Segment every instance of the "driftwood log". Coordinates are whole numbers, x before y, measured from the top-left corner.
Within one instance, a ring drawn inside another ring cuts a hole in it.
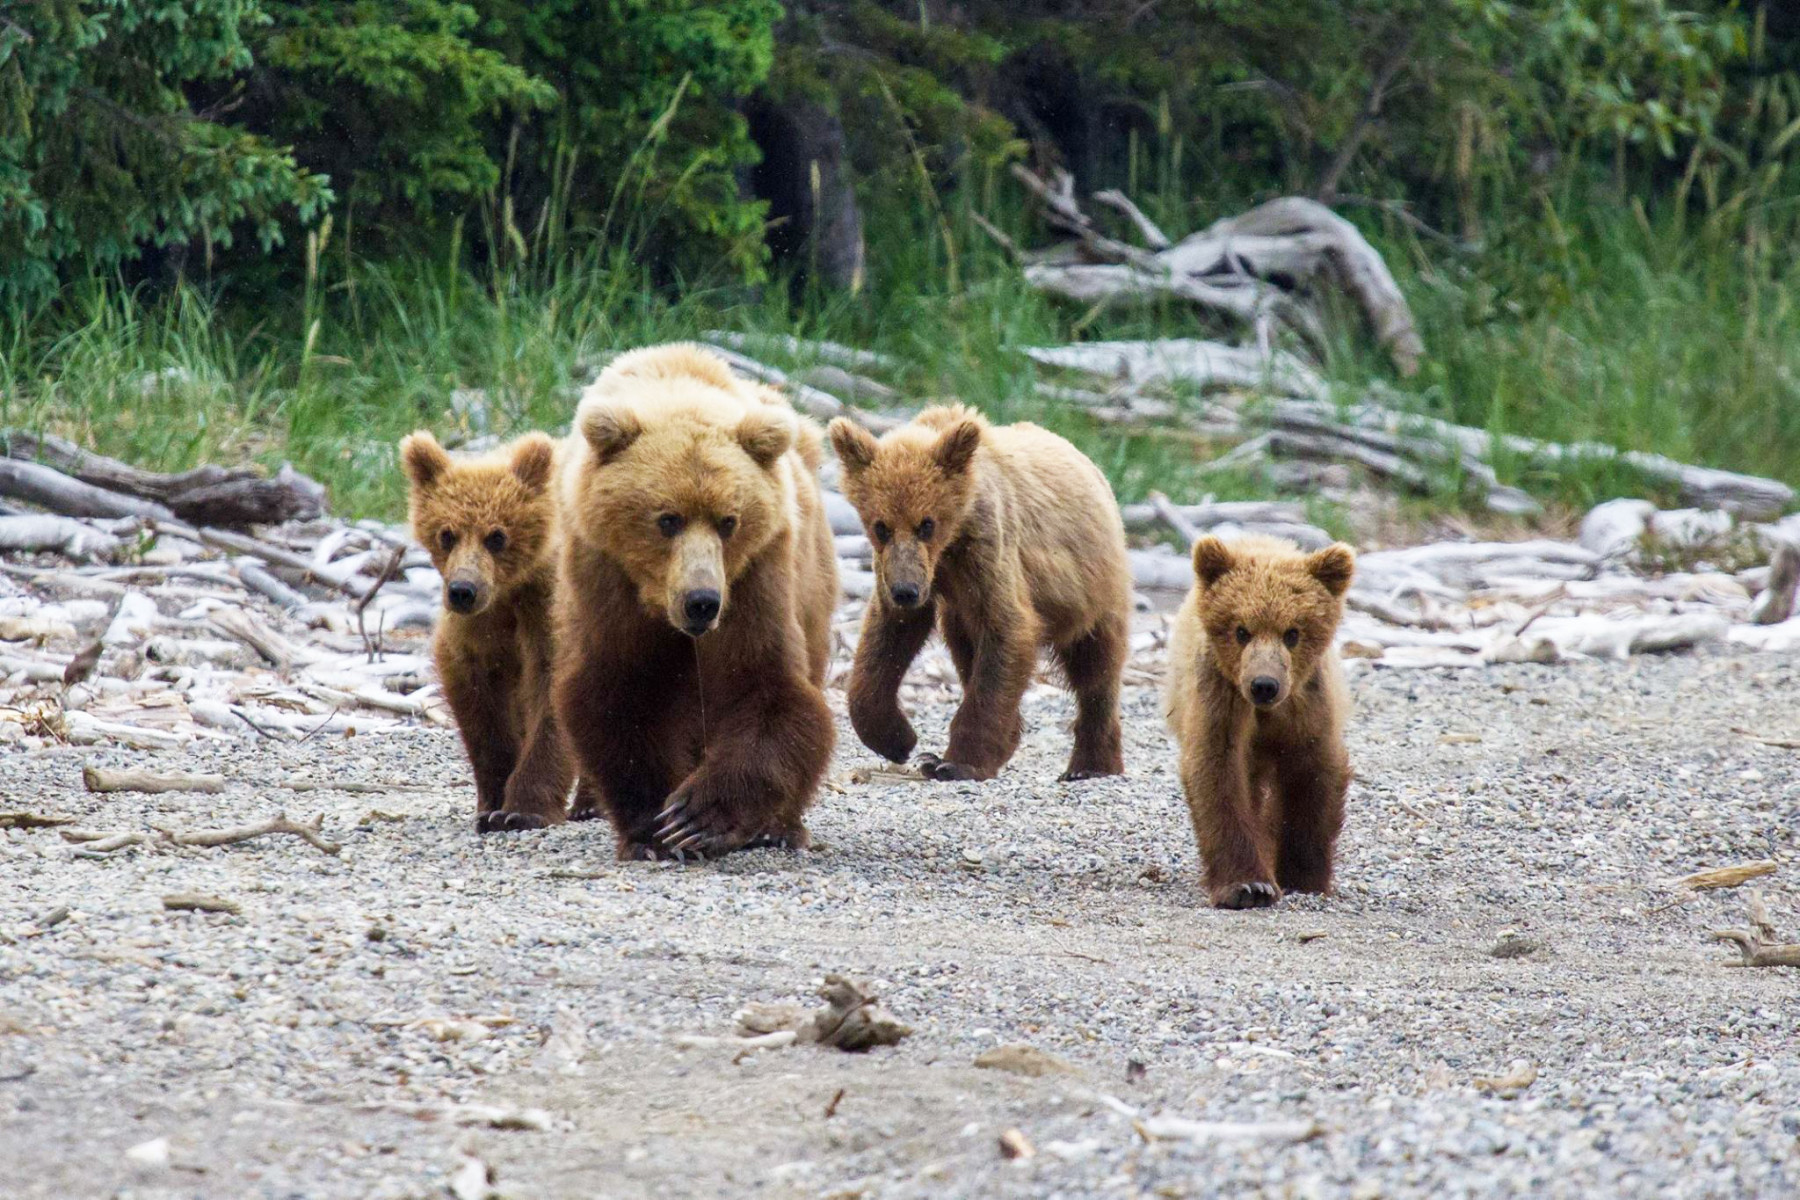
[[[1424,349],[1411,311],[1385,263],[1354,226],[1317,201],[1299,197],[1279,198],[1174,242],[1121,193],[1105,193],[1094,198],[1124,214],[1146,246],[1140,247],[1106,235],[1075,199],[1073,177],[1061,170],[1048,179],[1016,163],[1011,172],[1041,204],[1047,223],[1075,239],[1071,245],[1025,264],[1025,280],[1043,292],[1083,303],[1142,303],[1173,297],[1246,326],[1259,343],[1266,344],[1276,326],[1291,330],[1317,355],[1326,341],[1308,296],[1320,284],[1346,293],[1363,312],[1375,335],[1403,375],[1415,374]]]
[[[232,527],[313,519],[324,513],[324,487],[285,464],[272,479],[251,468],[226,468],[210,464],[175,474],[154,473],[86,450],[57,436],[19,431],[0,432],[0,447],[10,459],[49,467],[86,485],[142,502],[113,512],[77,512],[21,494],[47,508],[77,516],[118,516],[175,517],[193,524]],[[91,496],[62,488],[61,495],[92,505]]]

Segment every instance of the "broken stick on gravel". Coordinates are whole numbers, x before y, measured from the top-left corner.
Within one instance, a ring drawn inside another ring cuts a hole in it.
[[[203,773],[158,773],[137,768],[111,769],[89,765],[83,767],[83,784],[89,793],[137,792],[155,794],[174,792],[195,792],[215,794],[224,791],[225,781],[223,775]]]
[[[255,824],[221,830],[175,831],[158,828],[158,832],[174,844],[182,846],[214,847],[241,843],[265,836],[281,834],[296,836],[322,852],[334,856],[340,853],[342,846],[321,837],[323,814],[316,816],[311,822],[301,823],[290,820],[285,813],[278,813],[273,817]]]
[[[1736,944],[1742,961],[1725,964],[1734,967],[1800,967],[1800,943],[1781,943],[1773,926],[1760,891],[1751,891],[1747,905],[1749,925],[1746,929],[1713,930],[1713,939]]]

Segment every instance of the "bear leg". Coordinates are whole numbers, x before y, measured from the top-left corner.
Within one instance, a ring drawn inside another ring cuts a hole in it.
[[[831,712],[820,690],[796,675],[775,675],[772,668],[763,672],[749,671],[744,674],[760,683],[721,707],[728,715],[712,732],[700,765],[668,798],[659,815],[654,835],[658,844],[675,853],[714,857],[762,840],[805,839],[801,817],[829,763],[834,734]]]
[[[440,677],[444,696],[451,708],[473,773],[477,797],[477,823],[480,830],[485,819],[503,807],[507,783],[516,765],[518,749],[512,735],[508,712],[512,697],[510,688],[482,684],[440,667]]]
[[[1273,905],[1281,895],[1272,866],[1274,846],[1258,810],[1257,794],[1250,776],[1246,730],[1231,727],[1236,723],[1230,714],[1215,717],[1196,746],[1184,750],[1181,775],[1203,865],[1203,884],[1214,907],[1235,909]]]
[[[989,629],[975,635],[954,622],[946,622],[946,637],[964,680],[964,696],[951,722],[947,749],[942,757],[925,755],[920,764],[927,777],[943,781],[992,779],[1012,756],[1022,738],[1021,700],[1036,668],[1036,633],[1030,626],[1003,631]],[[961,669],[961,660],[967,657],[967,670]],[[957,644],[966,637],[966,649]]]
[[[1347,757],[1341,744],[1329,743],[1308,754],[1292,753],[1285,755],[1276,764],[1271,810],[1277,843],[1276,877],[1282,888],[1294,891],[1325,893],[1331,890],[1335,844],[1344,820],[1345,797],[1350,775]]]
[[[864,745],[894,762],[905,762],[917,744],[916,733],[898,703],[898,690],[907,670],[929,636],[934,622],[930,603],[911,610],[895,609],[872,598],[868,607],[847,690],[848,711],[853,728]]]
[[[614,826],[620,860],[641,856],[640,849],[660,853],[654,838],[656,818],[675,781],[665,745],[654,733],[660,721],[663,689],[651,684],[645,673],[617,674],[606,661],[590,656],[559,677],[554,690],[555,712],[580,777],[572,819],[584,820],[605,816]]]
[[[1123,773],[1122,737],[1118,706],[1121,677],[1128,649],[1128,630],[1124,617],[1116,615],[1107,617],[1085,635],[1068,644],[1054,649],[1078,706],[1073,732],[1074,747],[1062,781],[1074,781]]]
[[[512,832],[540,829],[563,822],[566,818],[569,792],[574,773],[573,765],[559,726],[548,704],[539,703],[539,710],[529,725],[524,749],[505,786],[504,801],[499,811],[478,818],[478,828],[484,832]]]

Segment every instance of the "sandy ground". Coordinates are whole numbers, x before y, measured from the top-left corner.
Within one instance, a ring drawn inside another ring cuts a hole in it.
[[[697,868],[611,862],[609,836],[593,825],[478,840],[455,738],[444,731],[156,753],[64,749],[0,754],[0,809],[75,815],[89,829],[197,828],[322,809],[339,858],[286,838],[223,849],[128,849],[106,862],[77,858],[53,830],[0,832],[0,1194],[9,1197],[415,1197],[481,1194],[479,1158],[502,1196],[1725,1196],[1800,1192],[1800,970],[1734,970],[1707,930],[1743,921],[1744,893],[1713,893],[1675,904],[1667,880],[1699,868],[1774,856],[1782,869],[1764,881],[1776,924],[1800,939],[1793,860],[1800,807],[1800,753],[1757,744],[1732,729],[1800,737],[1800,667],[1789,657],[1712,654],[1461,672],[1370,672],[1355,679],[1354,786],[1336,894],[1246,914],[1207,910],[1155,694],[1128,692],[1128,778],[1062,786],[1067,702],[1034,692],[1025,747],[999,781],[983,785],[848,783],[872,758],[846,735],[806,853],[758,851]],[[804,1045],[747,1056],[675,1047],[678,1033],[729,1034],[745,1001],[803,1001],[828,970],[865,979],[917,1032],[898,1047],[856,1056]],[[225,795],[87,796],[83,762],[221,770]],[[1145,1139],[1125,1113],[1256,1124],[1245,1136]],[[1070,1071],[1035,1078],[972,1066],[978,1053],[1021,1042],[1056,1055]],[[188,890],[236,900],[241,916],[163,912],[161,897]],[[294,779],[425,785],[412,791],[295,793],[272,785]],[[1016,1127],[1037,1154],[1008,1162],[996,1140]],[[925,746],[942,737],[948,707],[920,714]],[[1483,1090],[1521,1059],[1529,1087]],[[494,1112],[518,1113],[538,1129],[493,1129]],[[1508,930],[1522,955],[1490,953]]]

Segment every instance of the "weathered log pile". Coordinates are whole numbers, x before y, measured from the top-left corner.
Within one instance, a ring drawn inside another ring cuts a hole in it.
[[[197,738],[259,738],[279,743],[380,733],[449,720],[431,673],[425,640],[439,613],[441,579],[402,527],[322,516],[322,488],[288,470],[266,480],[250,472],[204,469],[177,476],[152,475],[48,437],[5,437],[13,471],[0,474],[0,743],[54,740],[163,749]],[[1768,650],[1800,649],[1800,617],[1793,616],[1800,565],[1800,515],[1762,524],[1715,508],[1660,512],[1643,501],[1602,504],[1584,522],[1579,541],[1451,542],[1363,552],[1340,641],[1354,670],[1558,662],[1727,643]],[[1177,502],[1157,494],[1123,509],[1141,601],[1127,683],[1153,685],[1163,674],[1168,614],[1193,579],[1187,554],[1157,538],[1273,534],[1313,547],[1331,541],[1297,502]],[[741,369],[786,389],[800,407],[821,417],[847,413],[880,429],[898,418],[892,389],[862,373],[894,367],[880,356],[825,343],[778,343],[719,334]],[[828,462],[823,476],[844,586],[831,683],[842,687],[872,575],[870,545]],[[933,648],[920,657],[906,690],[915,693],[956,686],[948,654]],[[777,353],[804,365],[783,372],[747,354]]]
[[[1492,463],[1497,452],[1553,469],[1590,461],[1618,462],[1694,506],[1766,521],[1794,503],[1794,489],[1777,481],[1691,465],[1596,443],[1555,444],[1518,436],[1492,437],[1487,431],[1408,412],[1378,383],[1346,396],[1316,369],[1324,345],[1322,299],[1333,293],[1348,299],[1402,375],[1414,374],[1425,350],[1409,307],[1380,256],[1352,225],[1315,200],[1296,197],[1277,199],[1174,242],[1119,193],[1097,193],[1092,199],[1122,212],[1143,245],[1110,236],[1080,207],[1066,173],[1047,180],[1018,165],[1013,172],[1040,204],[1044,221],[1068,239],[1045,251],[1025,253],[1005,243],[1022,261],[1024,280],[1048,295],[1097,306],[1177,300],[1191,305],[1238,341],[1180,338],[1130,342],[1089,342],[1025,350],[1041,367],[1086,378],[1085,388],[1046,383],[1046,397],[1087,409],[1096,420],[1165,436],[1184,433],[1243,442],[1221,465],[1242,471],[1279,459],[1350,464],[1389,487],[1422,494],[1457,480],[1469,498],[1500,514],[1528,515],[1538,506],[1527,493],[1499,482]],[[1172,384],[1201,394],[1199,404],[1171,404]]]

